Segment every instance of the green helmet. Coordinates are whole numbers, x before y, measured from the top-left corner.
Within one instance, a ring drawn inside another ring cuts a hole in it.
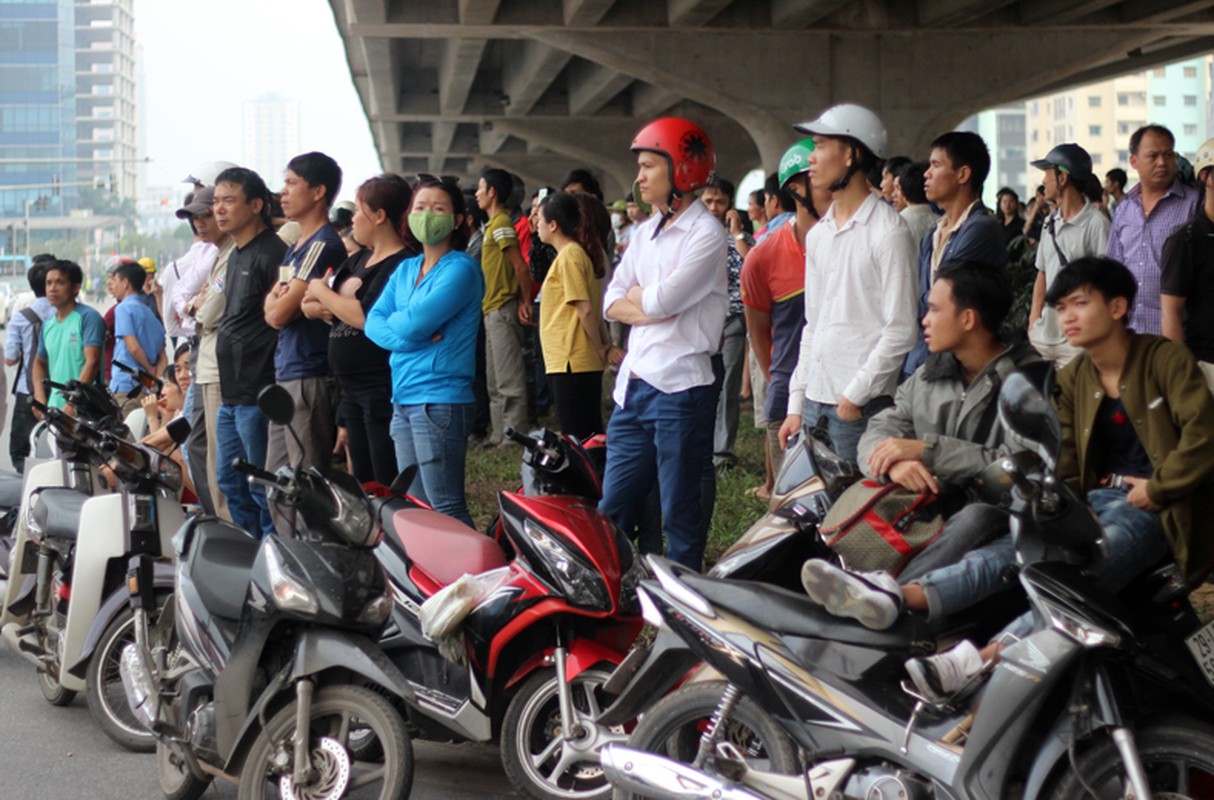
[[[787,150],[781,159],[778,170],[778,180],[782,189],[790,179],[809,170],[809,157],[815,148],[812,138],[806,138],[795,144]]]

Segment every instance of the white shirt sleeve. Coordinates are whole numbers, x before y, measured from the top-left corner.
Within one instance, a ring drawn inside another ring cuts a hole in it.
[[[917,266],[913,239],[906,225],[900,225],[885,234],[874,244],[872,256],[876,264],[882,266],[882,324],[880,336],[876,346],[844,390],[843,395],[856,405],[862,406],[873,398],[875,392],[886,383],[887,379],[900,371],[906,355],[917,342],[918,330],[915,318],[917,310]]]
[[[707,222],[720,228],[718,236],[688,236],[688,245],[680,250],[678,263],[657,283],[644,287],[642,301],[644,313],[653,318],[666,318],[674,316],[692,307],[709,295],[726,267],[728,255],[727,242],[723,227],[710,218]]]
[[[806,322],[802,329],[798,359],[793,372],[790,377],[788,407],[786,412],[790,415],[801,415],[806,393],[812,346],[813,325],[817,315],[818,303],[821,293],[815,284],[814,253],[815,249],[808,235],[805,242],[806,252],[805,283],[804,305]]]
[[[638,283],[636,276],[636,265],[639,251],[643,248],[633,245],[626,250],[620,262],[616,267],[609,282],[604,295],[603,306],[603,317],[607,320],[606,313],[613,303],[626,297],[629,289]]]
[[[192,254],[188,254],[177,262],[182,274],[173,288],[170,301],[173,312],[180,318],[185,319],[185,307],[198,293],[206,282],[219,250],[213,246],[207,246],[193,254],[193,258],[186,264],[186,259]]]

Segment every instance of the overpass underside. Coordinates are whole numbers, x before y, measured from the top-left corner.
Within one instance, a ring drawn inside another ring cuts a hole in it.
[[[835,102],[857,101],[879,111],[890,132],[890,151],[921,154],[930,140],[976,110],[1214,51],[1214,0],[348,0],[329,0],[384,169],[407,174],[426,172],[471,178],[490,165],[518,173],[531,186],[556,183],[569,167],[587,167],[599,175],[610,198],[623,195],[634,171],[628,147],[635,129],[654,116],[677,113],[702,123],[716,144],[720,172],[736,178],[755,166],[773,170],[781,153],[796,138],[790,126]]]

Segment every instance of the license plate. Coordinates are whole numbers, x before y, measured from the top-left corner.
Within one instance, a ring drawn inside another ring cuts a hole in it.
[[[1185,640],[1199,666],[1212,686],[1214,686],[1214,619]]]

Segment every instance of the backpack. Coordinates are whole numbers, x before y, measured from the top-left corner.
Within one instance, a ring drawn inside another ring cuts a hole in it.
[[[35,359],[39,349],[43,320],[33,309],[27,307],[20,312],[28,321],[33,332],[32,349],[32,354]],[[28,355],[24,353],[18,364],[12,392],[15,396],[17,392],[17,387],[21,385],[22,376]],[[27,392],[30,396],[34,396],[32,369],[25,377]]]

